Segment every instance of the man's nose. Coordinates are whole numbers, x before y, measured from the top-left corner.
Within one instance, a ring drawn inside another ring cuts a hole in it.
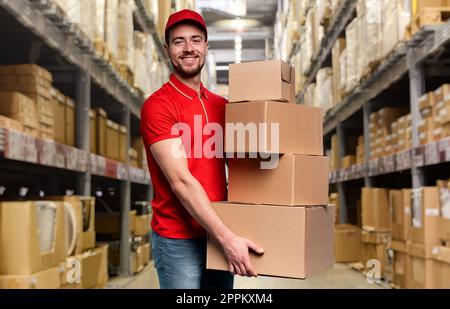
[[[185,45],[184,43],[184,51],[186,52],[190,52],[194,50],[193,47],[193,46],[192,42],[188,41],[187,40]]]

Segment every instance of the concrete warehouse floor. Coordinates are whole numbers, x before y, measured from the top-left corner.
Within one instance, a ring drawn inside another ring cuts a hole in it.
[[[379,284],[369,284],[364,276],[360,273],[350,268],[344,264],[336,264],[333,268],[323,273],[316,277],[306,280],[287,279],[266,277],[250,278],[245,278],[236,276],[235,281],[235,288],[238,289],[378,289],[389,288],[389,285],[385,283]],[[156,271],[151,262],[143,271],[136,276],[127,278],[123,277],[112,278],[108,284],[108,288],[142,289],[157,289],[159,286]]]

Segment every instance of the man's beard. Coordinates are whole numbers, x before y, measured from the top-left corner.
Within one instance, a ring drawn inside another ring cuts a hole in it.
[[[199,75],[201,72],[205,64],[205,62],[199,64],[197,68],[193,70],[187,71],[184,70],[181,64],[177,65],[179,66],[174,65],[174,62],[169,58],[172,65],[172,68],[183,78],[191,78]]]

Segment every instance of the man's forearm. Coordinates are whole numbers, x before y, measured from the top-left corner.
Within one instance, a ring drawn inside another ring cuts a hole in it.
[[[192,176],[193,178],[181,180],[171,186],[174,192],[192,217],[201,225],[205,228],[205,230],[215,238],[222,244],[226,243],[233,235],[231,231],[223,222],[211,206],[211,203],[205,191],[199,182]]]

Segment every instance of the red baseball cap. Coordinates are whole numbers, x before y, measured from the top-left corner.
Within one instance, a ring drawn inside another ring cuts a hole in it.
[[[167,44],[169,40],[169,32],[172,27],[178,24],[185,22],[191,22],[195,24],[201,28],[205,33],[207,40],[207,29],[206,24],[202,16],[196,12],[188,9],[185,9],[178,12],[171,14],[167,22],[165,29],[165,40]]]

